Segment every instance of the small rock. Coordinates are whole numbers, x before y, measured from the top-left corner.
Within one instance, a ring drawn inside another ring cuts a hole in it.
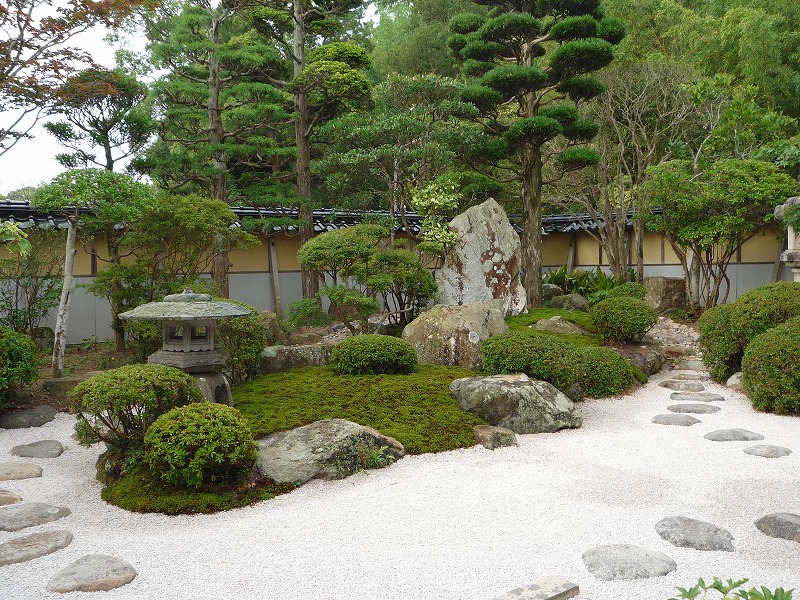
[[[610,581],[611,580],[641,579],[667,575],[677,569],[675,561],[665,554],[658,551],[648,550],[634,545],[622,544],[615,544],[597,547],[584,553],[582,558],[589,571],[599,579]]]
[[[0,508],[0,531],[5,531],[14,532],[29,527],[39,525],[57,520],[67,516],[72,512],[67,508],[54,506],[42,503],[32,502],[26,502]]]
[[[42,469],[40,466],[30,463],[0,463],[0,481],[27,479],[41,477],[42,473]]]
[[[755,441],[764,439],[763,435],[739,428],[733,428],[731,429],[718,430],[705,434],[704,438],[713,441]]]
[[[11,429],[16,429],[34,427],[40,426],[52,421],[57,413],[56,409],[50,406],[45,405],[36,408],[12,412],[0,416],[0,428]]]
[[[22,501],[22,497],[7,490],[0,489],[0,506],[3,506],[18,503]]]
[[[732,388],[742,390],[742,372],[737,372],[730,377],[726,382],[727,386]]]
[[[580,295],[575,293],[561,296],[554,296],[551,300],[551,306],[554,308],[558,308],[575,310],[583,312],[589,312],[590,308],[590,305],[587,299]]]
[[[654,416],[651,420],[652,423],[665,425],[684,426],[689,426],[702,422],[698,419],[688,414],[674,414],[662,414]]]
[[[24,562],[50,554],[69,545],[73,538],[72,532],[63,530],[36,533],[13,539],[0,545],[0,566]]]
[[[709,404],[680,404],[676,405],[671,405],[666,408],[673,413],[709,414],[715,413],[721,410],[720,407]]]
[[[21,457],[36,458],[56,458],[62,454],[64,450],[63,444],[55,440],[43,440],[24,445],[19,445],[12,448],[10,454]]]
[[[578,335],[586,335],[588,332],[577,325],[557,315],[548,319],[542,319],[536,322],[532,327],[538,330],[552,333]]]
[[[678,547],[686,547],[706,551],[720,551],[733,552],[734,548],[732,543],[733,537],[728,531],[710,523],[681,516],[664,518],[656,524],[656,531],[663,539]]]
[[[65,593],[75,591],[108,591],[125,585],[134,579],[137,574],[130,564],[120,558],[104,555],[95,554],[82,557],[51,577],[47,585],[47,591]]]
[[[756,445],[744,449],[744,452],[748,454],[768,458],[776,458],[788,456],[793,452],[790,449],[783,447],[771,445]]]
[[[524,587],[516,588],[503,595],[496,598],[496,600],[565,600],[579,595],[579,589],[578,585],[556,576],[550,576],[537,581],[534,583]]]
[[[698,381],[686,381],[674,379],[669,379],[659,383],[659,386],[681,392],[700,392],[706,389],[704,384]]]
[[[671,400],[679,402],[706,402],[725,401],[724,397],[718,394],[710,392],[699,392],[693,393],[679,392],[675,392],[670,395]]]
[[[474,438],[476,443],[481,445],[488,449],[493,450],[500,447],[517,446],[518,442],[515,434],[512,430],[502,427],[487,425],[477,425],[473,427]]]
[[[765,516],[755,522],[756,527],[763,533],[771,537],[793,541],[800,543],[800,515],[789,513],[774,513]]]

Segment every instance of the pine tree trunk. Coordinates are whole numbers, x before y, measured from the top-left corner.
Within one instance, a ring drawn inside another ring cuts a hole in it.
[[[54,342],[52,358],[52,377],[61,378],[64,374],[64,359],[66,347],[68,318],[70,311],[72,298],[75,288],[73,273],[77,227],[76,217],[69,217],[68,222],[68,227],[66,243],[63,285],[56,321],[54,333]]]
[[[522,199],[524,223],[522,241],[522,253],[523,283],[526,291],[528,308],[541,307],[542,277],[542,255],[541,251],[542,241],[542,204],[541,200],[542,184],[542,162],[540,149],[526,149],[523,157],[522,172]]]

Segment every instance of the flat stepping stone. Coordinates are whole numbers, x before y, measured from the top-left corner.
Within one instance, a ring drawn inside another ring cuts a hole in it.
[[[4,489],[0,489],[0,506],[4,506],[18,503],[22,501],[22,497],[14,493]]]
[[[29,527],[39,525],[57,520],[67,516],[72,512],[67,508],[54,506],[42,503],[32,502],[25,502],[0,508],[0,531],[5,531],[14,532]]]
[[[47,590],[51,592],[65,593],[76,591],[90,592],[95,591],[108,591],[125,585],[134,579],[137,573],[129,563],[120,558],[106,555],[94,554],[82,557],[51,577],[47,585]]]
[[[706,389],[704,384],[698,381],[687,381],[675,379],[669,379],[659,383],[658,386],[682,392],[700,392]]]
[[[58,411],[51,406],[45,405],[36,408],[12,412],[0,416],[0,428],[13,429],[36,427],[43,425],[53,420]]]
[[[776,458],[788,456],[793,452],[790,449],[783,447],[771,445],[756,445],[744,449],[744,452],[748,454],[768,458]]]
[[[579,595],[579,586],[558,576],[551,576],[539,580],[534,583],[527,586],[516,588],[503,595],[496,598],[495,600],[565,600]]]
[[[50,554],[69,545],[73,538],[72,532],[63,530],[36,533],[13,539],[0,545],[0,566],[24,562]]]
[[[63,445],[59,442],[55,440],[43,440],[28,444],[15,446],[10,450],[10,454],[21,457],[36,458],[57,458],[63,453],[64,449]]]
[[[717,551],[734,552],[733,537],[728,531],[710,523],[681,516],[663,518],[655,527],[658,534],[665,540],[677,547],[685,547],[705,551]]]
[[[0,463],[0,481],[17,480],[42,477],[42,467],[31,463]]]
[[[722,395],[710,392],[675,392],[670,395],[670,399],[677,402],[707,402],[724,401],[725,399]]]
[[[704,435],[704,438],[713,441],[754,441],[763,440],[764,436],[744,429],[736,428],[713,431]]]
[[[756,527],[763,533],[771,537],[793,541],[800,543],[800,515],[789,513],[774,513],[765,516],[755,522]]]
[[[721,411],[720,407],[709,404],[680,404],[676,405],[671,405],[666,408],[673,413],[690,414],[711,414]]]
[[[625,544],[613,544],[594,548],[584,553],[582,558],[589,571],[599,579],[610,581],[615,580],[642,579],[663,576],[676,570],[677,566],[674,560],[662,552],[646,549],[638,546]]]
[[[651,422],[664,425],[683,426],[690,426],[702,422],[698,419],[688,414],[675,414],[672,413],[668,414],[662,414],[654,416],[651,420]]]
[[[680,360],[675,362],[674,367],[675,369],[684,370],[689,370],[702,372],[706,371],[706,367],[702,360],[694,359],[689,359],[685,360]]]
[[[710,378],[707,374],[697,373],[677,373],[669,375],[671,379],[685,381],[697,381],[706,380]]]

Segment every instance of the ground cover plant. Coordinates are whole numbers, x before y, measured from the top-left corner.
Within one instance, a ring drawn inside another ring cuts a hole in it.
[[[386,335],[366,334],[346,338],[340,342],[332,349],[330,363],[336,373],[341,374],[405,374],[412,373],[417,367],[418,358],[415,350],[406,340]]]
[[[515,316],[505,319],[510,332],[519,331],[530,332],[536,335],[554,336],[570,342],[578,346],[597,346],[602,345],[602,339],[594,335],[595,327],[589,313],[574,310],[550,308],[535,308]],[[558,334],[540,331],[532,328],[535,323],[543,319],[549,319],[554,316],[558,316],[581,327],[592,335],[582,335]]]

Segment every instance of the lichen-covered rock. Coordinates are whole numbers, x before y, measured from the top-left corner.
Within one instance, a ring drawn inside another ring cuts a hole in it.
[[[686,307],[685,281],[681,278],[670,278],[659,276],[645,278],[643,282],[646,290],[645,299],[648,305],[661,315],[672,310],[683,309]]]
[[[579,428],[583,422],[571,400],[549,383],[530,379],[526,374],[463,378],[457,379],[449,387],[462,409],[479,416],[491,424],[522,434],[553,432],[566,428]]]
[[[578,294],[573,293],[568,295],[554,296],[551,300],[551,306],[555,308],[575,310],[583,312],[589,312],[590,308],[590,304],[586,298]]]
[[[657,344],[644,343],[640,345],[613,346],[612,349],[645,374],[649,376],[659,372],[665,363],[666,359],[666,355],[663,349]]]
[[[412,345],[417,353],[419,362],[423,364],[437,364],[451,366],[459,366],[471,369],[480,369],[482,362],[480,347],[481,343],[490,336],[508,332],[508,328],[498,302],[487,303],[465,304],[460,306],[438,305],[423,313],[403,329],[402,337]]]
[[[493,450],[502,447],[517,446],[518,442],[515,433],[507,428],[490,425],[474,425],[473,431],[476,444],[479,444],[488,449]]]
[[[265,348],[261,355],[259,364],[258,373],[263,375],[311,366],[320,366],[327,365],[330,360],[331,347],[326,344],[309,344],[305,345],[285,346],[272,346]]]
[[[538,330],[553,333],[575,335],[586,335],[589,333],[579,326],[565,319],[558,315],[557,315],[547,319],[542,319],[536,322],[532,327]]]
[[[490,301],[494,299],[502,300],[504,315],[517,315],[525,310],[527,301],[520,277],[521,261],[521,246],[519,236],[511,225],[505,212],[495,200],[489,199],[480,205],[472,207],[452,220],[448,226],[458,234],[458,241],[437,273],[436,278],[439,291],[438,302],[447,305],[458,305]]]
[[[267,329],[266,333],[265,346],[269,346],[278,344],[282,344],[286,342],[288,338],[287,334],[280,328],[279,321],[277,314],[270,311],[265,310],[263,311],[259,311],[259,319],[263,322]]]

